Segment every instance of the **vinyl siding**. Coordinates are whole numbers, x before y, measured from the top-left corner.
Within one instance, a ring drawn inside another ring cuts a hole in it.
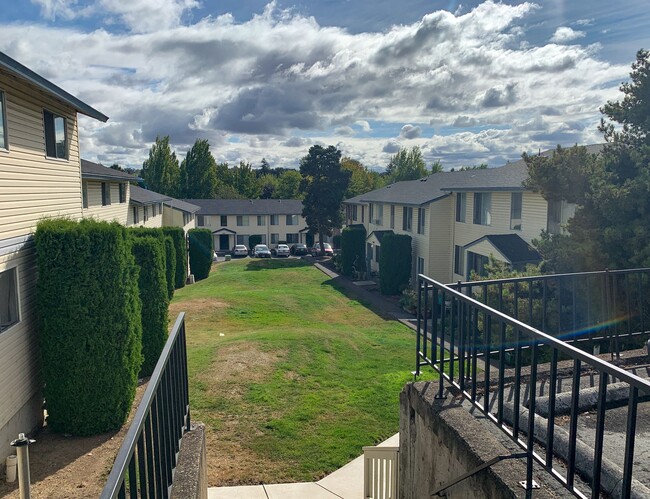
[[[83,208],[83,218],[92,218],[109,222],[116,221],[123,225],[127,224],[129,204],[128,202],[130,195],[130,185],[125,182],[126,188],[126,202],[122,203],[119,202],[119,182],[105,182],[109,185],[111,205],[102,206],[102,198],[101,181],[85,180],[82,182],[87,186],[88,198],[88,208]]]
[[[32,233],[39,220],[46,217],[65,216],[78,220],[81,216],[80,167],[76,111],[62,105],[42,92],[4,74],[0,74],[0,88],[5,94],[9,149],[0,151],[0,239],[15,237]],[[66,118],[69,156],[67,160],[46,157],[43,118],[44,108]]]
[[[440,282],[445,283],[450,282],[453,268],[453,247],[451,239],[452,231],[452,213],[455,206],[454,200],[450,195],[429,205],[431,215],[429,218],[429,252],[425,261],[425,269],[427,275]]]
[[[153,205],[147,205],[148,213],[148,218],[146,222],[144,219],[144,207],[128,203],[128,208],[126,226],[134,226],[154,228],[158,228],[163,226],[163,214],[159,212],[159,208],[156,208],[157,212],[156,216],[152,216],[153,210]],[[134,223],[133,216],[133,210],[134,206],[138,211],[138,223]],[[163,212],[164,214],[164,206],[163,208]]]
[[[172,226],[179,227],[183,228],[186,234],[190,229],[195,228],[196,223],[196,219],[194,215],[191,215],[191,220],[185,225],[183,225],[183,211],[164,206],[163,209],[163,226]]]
[[[230,234],[231,247],[236,244],[236,236],[266,235],[266,243],[271,248],[277,246],[271,243],[271,234],[279,234],[279,241],[286,241],[286,235],[289,233],[295,233],[299,234],[299,241],[305,243],[305,234],[299,231],[306,229],[306,221],[302,216],[298,215],[298,225],[286,225],[286,213],[278,213],[278,225],[270,225],[270,215],[261,215],[265,217],[265,225],[261,226],[257,226],[257,215],[249,215],[249,226],[237,226],[237,216],[225,214],[228,224],[225,228],[221,226],[221,215],[204,215],[204,226],[199,227],[197,222],[197,228],[204,228],[209,229],[213,232],[226,228],[235,232],[235,235]],[[219,234],[214,234],[214,247],[220,250],[219,243]]]
[[[474,253],[488,257],[492,255],[495,259],[506,262],[505,258],[487,239],[470,247],[465,251],[470,251]]]

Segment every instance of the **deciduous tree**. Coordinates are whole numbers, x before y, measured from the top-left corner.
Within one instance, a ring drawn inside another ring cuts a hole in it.
[[[431,173],[426,167],[426,163],[422,157],[421,151],[418,146],[414,146],[409,150],[402,148],[391,158],[386,170],[386,175],[390,183],[407,180],[415,180],[426,176]]]
[[[169,136],[157,137],[155,142],[150,149],[148,159],[143,162],[143,168],[142,172],[143,178],[149,189],[164,195],[173,196],[177,196],[180,176],[179,164],[175,152],[172,151],[169,142]]]
[[[194,199],[211,199],[215,197],[217,184],[216,169],[216,163],[210,151],[209,141],[203,139],[198,139],[194,144],[187,154],[181,165],[181,180],[183,197]]]

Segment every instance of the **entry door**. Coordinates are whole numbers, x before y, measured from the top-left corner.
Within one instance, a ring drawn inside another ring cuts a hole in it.
[[[225,235],[221,234],[223,235],[219,235],[219,244],[220,250],[229,250],[229,235]]]

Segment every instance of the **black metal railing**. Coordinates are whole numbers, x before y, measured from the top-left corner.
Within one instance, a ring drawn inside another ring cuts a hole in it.
[[[100,497],[104,499],[123,498],[167,498],[172,484],[181,439],[184,433],[190,429],[190,417],[184,313],[180,313],[171,332],[155,368],[136,413],[118,453],[113,467]]]
[[[650,335],[650,268],[634,269],[565,274],[557,274],[455,283],[449,286],[487,305],[550,335],[590,352],[607,352],[618,359],[622,350],[629,349],[631,345],[642,346],[640,335]]]
[[[527,324],[469,296],[468,282],[461,286],[462,292],[437,282],[419,274],[416,358],[416,376],[425,365],[431,367],[440,374],[438,397],[445,398],[445,384],[451,385],[526,452],[526,497],[532,497],[534,460],[540,464],[569,490],[579,497],[598,497],[602,490],[611,494],[617,492],[602,488],[601,476],[614,474],[619,477],[620,496],[626,498],[641,486],[633,478],[637,407],[642,396],[650,396],[649,382]],[[626,391],[627,415],[626,439],[623,462],[618,476],[608,461],[603,461],[603,447],[606,404],[610,402],[607,389],[615,382],[623,384]],[[577,441],[578,418],[582,409],[581,384],[592,379],[597,395],[595,437],[593,451]],[[568,425],[556,425],[556,401],[561,391],[565,392],[570,405]],[[546,403],[546,417],[536,414],[542,403]],[[483,286],[490,283],[476,282],[475,286]]]

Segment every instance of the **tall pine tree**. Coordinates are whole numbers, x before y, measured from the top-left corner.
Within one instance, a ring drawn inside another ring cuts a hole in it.
[[[178,160],[175,153],[171,149],[169,142],[169,136],[157,137],[155,142],[150,149],[148,159],[143,162],[143,178],[148,188],[158,193],[170,196],[178,196],[178,189],[180,174]]]
[[[181,164],[181,189],[184,197],[191,199],[212,199],[216,196],[217,182],[216,162],[210,151],[208,140],[204,139],[197,139],[192,147],[188,152],[186,157]]]

